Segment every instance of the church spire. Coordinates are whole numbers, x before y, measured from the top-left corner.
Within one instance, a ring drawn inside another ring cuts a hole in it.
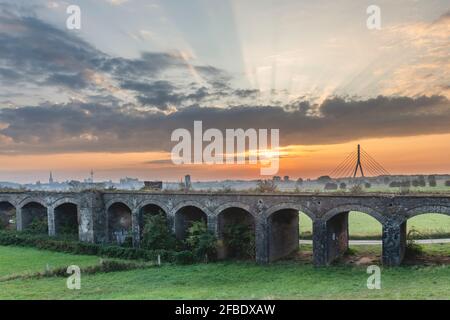
[[[49,182],[49,184],[53,184],[54,180],[53,181],[52,171],[50,171]]]

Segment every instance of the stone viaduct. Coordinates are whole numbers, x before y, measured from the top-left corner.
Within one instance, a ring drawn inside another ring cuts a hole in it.
[[[161,212],[166,215],[172,229],[178,238],[183,238],[190,221],[203,220],[220,239],[226,226],[237,222],[250,224],[255,233],[255,260],[260,263],[267,263],[286,256],[299,248],[299,211],[309,216],[313,222],[313,248],[314,264],[318,266],[327,265],[344,253],[348,247],[348,212],[359,211],[374,217],[382,226],[382,263],[391,266],[399,265],[404,257],[406,241],[406,225],[408,219],[419,214],[434,213],[450,215],[450,196],[438,195],[399,195],[377,194],[348,195],[318,194],[292,194],[172,193],[85,191],[75,193],[39,192],[12,192],[0,193],[0,218],[4,219],[8,211],[11,216],[15,213],[16,230],[24,230],[34,218],[39,216],[48,222],[48,232],[50,236],[57,235],[64,221],[73,227],[78,234],[80,241],[100,243],[121,242],[128,233],[132,238],[134,246],[139,246],[140,230],[143,226],[143,215]],[[226,247],[222,255],[227,257]]]

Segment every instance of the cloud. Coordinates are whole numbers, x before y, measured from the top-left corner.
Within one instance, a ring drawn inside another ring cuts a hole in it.
[[[384,28],[380,35],[387,44],[386,51],[396,50],[394,59],[402,58],[389,70],[386,70],[388,76],[380,84],[383,94],[388,95],[404,95],[411,96],[440,94],[450,98],[450,90],[443,88],[442,84],[447,84],[450,77],[450,65],[449,61],[450,49],[450,10],[432,22],[419,22],[399,24]]]
[[[301,108],[289,110],[276,106],[250,106],[246,105],[224,108],[202,107],[195,105],[167,114],[159,111],[151,112],[139,110],[131,106],[114,107],[98,104],[89,104],[76,102],[60,105],[47,104],[20,108],[4,108],[0,110],[0,123],[4,124],[0,132],[3,141],[10,141],[2,146],[2,153],[41,153],[105,151],[111,152],[140,151],[170,151],[173,145],[170,140],[171,131],[178,128],[186,128],[192,130],[193,120],[202,120],[204,129],[215,128],[222,130],[229,128],[265,128],[280,129],[281,141],[282,146],[298,144],[303,145],[342,143],[357,139],[444,133],[450,133],[450,103],[447,98],[439,96],[413,98],[405,97],[381,97],[365,100],[350,100],[335,98],[324,101],[321,105],[303,104]],[[313,113],[303,108],[315,109]]]

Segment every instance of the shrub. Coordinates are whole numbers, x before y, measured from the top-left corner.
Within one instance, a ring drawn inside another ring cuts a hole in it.
[[[335,183],[329,182],[325,184],[324,190],[336,190],[338,189],[338,185]]]
[[[257,184],[256,191],[262,193],[267,193],[276,192],[277,190],[277,186],[275,181],[273,180],[259,180]]]
[[[350,192],[350,193],[355,194],[360,194],[364,192],[364,191],[361,185],[360,184],[356,184],[352,186],[351,185]]]
[[[194,261],[194,256],[192,252],[190,251],[184,250],[186,251],[182,251],[174,253],[174,262],[177,264],[183,264],[181,265],[192,264]]]
[[[253,229],[250,225],[242,224],[234,224],[226,227],[224,231],[224,243],[234,255],[233,258],[253,258],[255,253],[255,239]]]
[[[445,186],[450,187],[450,180],[448,180],[445,182]]]
[[[39,218],[35,217],[24,230],[25,231],[28,233],[35,234],[47,234],[48,232],[48,221],[44,218]]]
[[[186,241],[191,249],[194,256],[198,261],[207,260],[211,258],[214,259],[216,255],[217,251],[217,239],[213,233],[207,229],[207,224],[201,221],[193,223],[191,227],[188,230],[188,236]]]
[[[141,247],[145,249],[156,250],[171,250],[175,248],[175,239],[168,227],[166,216],[160,212],[159,214],[155,215],[146,216],[142,233]]]
[[[407,237],[407,242],[405,250],[405,257],[408,258],[414,258],[423,254],[423,248],[415,242],[415,239],[419,237],[421,233],[414,229],[412,229],[408,232]]]

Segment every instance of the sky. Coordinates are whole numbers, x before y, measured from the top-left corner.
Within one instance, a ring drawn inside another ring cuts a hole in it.
[[[96,180],[117,179],[125,176],[176,181],[188,173],[196,180],[237,179],[261,179],[258,165],[175,165],[170,161],[171,132],[178,128],[192,129],[194,120],[202,120],[204,128],[279,129],[282,154],[279,175],[312,178],[330,173],[359,143],[392,174],[450,173],[450,5],[448,0],[335,1],[265,0],[99,0],[47,1],[0,0],[0,181],[32,182],[47,179],[50,170],[57,181],[86,178],[93,168]],[[78,5],[81,10],[81,30],[69,30],[66,26],[68,5]],[[365,10],[374,3],[380,8],[381,29],[369,29],[366,24],[369,15]]]

